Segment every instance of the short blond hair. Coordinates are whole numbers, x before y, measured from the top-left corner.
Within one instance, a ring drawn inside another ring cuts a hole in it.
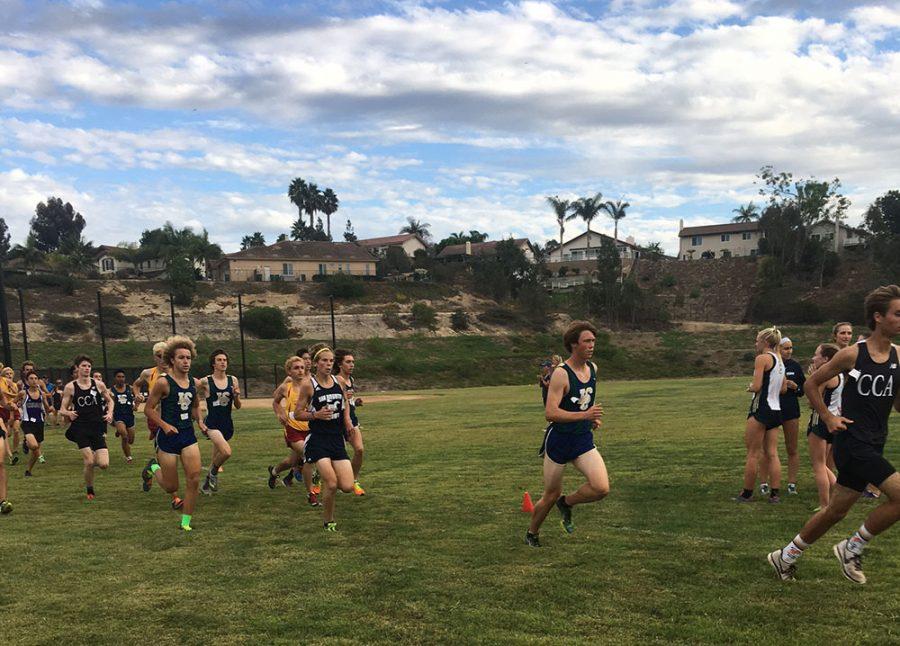
[[[166,341],[159,341],[153,345],[152,351],[154,355],[160,352],[165,352],[167,345]]]
[[[175,352],[180,349],[186,349],[190,351],[192,360],[197,356],[195,343],[188,337],[180,335],[169,336],[165,343],[164,359],[168,365],[173,365]]]
[[[289,374],[291,366],[296,362],[300,362],[305,371],[305,361],[300,357],[295,355],[290,357],[286,360],[284,365],[285,373]]]

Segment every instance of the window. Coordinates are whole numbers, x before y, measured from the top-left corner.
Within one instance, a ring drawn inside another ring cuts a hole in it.
[[[755,249],[751,249],[750,251],[750,255],[751,257],[755,257],[757,254],[757,250]]]
[[[730,234],[721,234],[721,242],[726,242],[730,241]]]
[[[282,275],[289,276],[293,276],[293,263],[283,263],[282,268]]]
[[[368,263],[366,263],[365,268],[365,275],[368,276],[370,275],[370,264]]]
[[[110,258],[102,258],[102,271],[115,271],[115,266],[114,259]]]
[[[746,232],[742,233],[742,239],[745,240],[751,240],[752,238],[752,233],[750,232]]]
[[[306,274],[300,274],[300,281],[302,282],[306,282],[307,279]]]
[[[701,234],[696,236],[692,236],[691,243],[692,246],[698,246],[702,245],[702,238]]]
[[[326,273],[326,265],[323,263],[319,263],[319,275],[325,275]]]

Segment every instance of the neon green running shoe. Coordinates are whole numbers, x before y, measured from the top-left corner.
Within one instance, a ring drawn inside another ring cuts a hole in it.
[[[324,531],[329,532],[337,532],[337,526],[336,522],[333,521],[331,522],[324,523]]]
[[[563,497],[561,497],[556,501],[556,506],[561,515],[561,525],[566,533],[571,534],[576,530],[572,521],[572,507],[563,502]]]

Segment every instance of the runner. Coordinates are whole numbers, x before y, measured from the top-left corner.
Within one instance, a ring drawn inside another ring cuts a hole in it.
[[[13,369],[0,363],[0,389],[4,393],[5,405],[0,408],[0,418],[5,424],[7,431],[7,452],[10,465],[16,465],[19,461],[18,451],[20,439],[19,406],[19,388],[13,378]]]
[[[542,444],[544,487],[543,495],[535,505],[530,525],[525,536],[525,543],[532,547],[541,547],[538,531],[554,504],[560,512],[563,529],[570,534],[574,532],[572,517],[572,506],[603,500],[611,490],[605,462],[593,443],[593,430],[600,427],[603,410],[601,405],[595,403],[597,388],[597,366],[591,360],[593,354],[597,331],[588,321],[574,321],[565,332],[562,341],[571,356],[552,373],[545,413],[549,425]],[[584,475],[587,481],[573,493],[564,496],[562,489],[564,471],[568,462]]]
[[[108,424],[112,421],[112,400],[109,392],[103,384],[95,381],[91,376],[92,360],[84,354],[77,357],[74,363],[77,369],[77,378],[65,386],[61,408],[62,413],[71,423],[65,434],[66,438],[77,445],[83,457],[83,470],[87,499],[92,501],[95,496],[93,485],[95,465],[104,471],[109,466],[109,458],[105,435],[104,422]],[[102,413],[102,401],[107,401],[107,413]]]
[[[807,432],[807,438],[811,463],[818,492],[819,506],[813,511],[819,511],[828,505],[831,488],[837,479],[829,464],[832,453],[833,436],[822,422],[817,412],[812,411]],[[841,415],[841,395],[846,375],[842,373],[819,385],[825,405],[833,415]],[[813,372],[817,371],[838,353],[839,349],[835,344],[827,343],[818,345],[812,361]]]
[[[52,394],[52,411],[51,415],[54,426],[60,426],[61,422],[60,421],[61,417],[60,413],[62,400],[62,392],[64,388],[63,380],[57,378]]]
[[[135,413],[137,406],[133,390],[126,382],[125,370],[119,369],[114,372],[114,382],[111,392],[114,401],[113,418],[113,423],[116,429],[115,436],[121,439],[121,444],[126,463],[131,464],[133,460],[131,448],[135,438]]]
[[[154,367],[143,370],[136,380],[132,383],[132,388],[135,401],[139,404],[146,402],[141,389],[145,388],[148,395],[159,378],[164,375],[166,371],[166,367],[164,355],[166,347],[166,343],[161,341],[153,345],[153,354],[156,364]],[[154,440],[157,432],[156,422],[147,414],[145,405],[145,416],[146,416],[150,441]]]
[[[338,349],[335,352],[335,363],[339,368],[338,380],[343,387],[349,403],[349,411],[352,429],[345,438],[351,445],[354,451],[354,455],[351,461],[354,481],[353,486],[354,495],[361,496],[367,494],[359,482],[359,474],[363,462],[364,448],[361,430],[355,408],[363,406],[363,399],[356,397],[355,382],[353,375],[355,364],[354,356],[348,350]]]
[[[546,404],[550,381],[551,376],[554,369],[550,360],[545,360],[540,363],[539,384],[541,391],[543,405],[546,407]]]
[[[733,499],[742,503],[751,502],[758,470],[760,453],[765,450],[767,456],[772,486],[769,501],[773,503],[779,503],[781,467],[777,451],[777,433],[771,432],[781,424],[780,398],[787,390],[784,365],[777,350],[781,340],[781,333],[777,328],[771,327],[760,331],[756,338],[757,355],[754,366],[753,380],[747,390],[753,394],[745,428],[745,443],[747,451],[742,492]]]
[[[810,519],[795,538],[783,548],[768,553],[767,560],[782,580],[794,580],[796,571],[796,562],[806,549],[844,518],[860,497],[867,483],[876,484],[888,500],[875,507],[855,533],[833,546],[832,550],[840,564],[843,575],[852,582],[864,585],[866,577],[862,570],[861,557],[867,544],[900,519],[900,473],[883,457],[891,408],[900,411],[900,348],[891,342],[900,332],[900,285],[890,285],[876,288],[865,299],[866,322],[873,333],[867,340],[841,350],[826,364],[809,377],[808,399],[829,431],[834,434],[833,451],[838,470],[837,480],[828,505]],[[844,371],[849,374],[842,395],[842,414],[834,415],[826,406],[819,387]]]
[[[201,389],[206,400],[207,412],[205,423],[207,429],[204,433],[213,444],[213,448],[210,467],[201,489],[203,493],[209,495],[218,490],[218,473],[221,467],[232,455],[232,449],[229,443],[234,431],[232,416],[232,408],[241,409],[240,387],[237,378],[227,374],[228,356],[224,350],[218,349],[210,355],[210,366],[214,372],[200,381]]]
[[[317,492],[313,490],[312,477],[313,465],[305,462],[304,444],[309,434],[309,422],[295,417],[295,410],[302,386],[308,380],[304,360],[295,355],[285,361],[285,371],[289,378],[274,390],[272,407],[283,428],[284,440],[291,453],[277,465],[268,467],[268,485],[271,490],[276,487],[279,473],[285,470],[292,469],[283,480],[284,486],[291,486],[293,479],[302,479],[307,491],[308,503],[314,507],[319,505]],[[301,472],[298,478],[292,471],[296,468]]]
[[[5,515],[12,512],[12,505],[7,499],[8,494],[7,485],[7,477],[5,461],[2,457],[0,459],[0,514]],[[6,455],[8,449],[7,444],[7,433],[4,421],[0,418],[0,456]],[[0,391],[0,405],[5,404],[5,395]]]
[[[142,489],[149,492],[154,477],[166,492],[173,496],[172,505],[173,509],[183,508],[181,530],[192,531],[191,523],[198,495],[201,465],[201,457],[192,421],[196,420],[204,434],[208,430],[200,416],[195,381],[190,375],[191,362],[196,356],[195,344],[189,338],[182,336],[172,336],[167,339],[163,353],[165,374],[156,380],[149,394],[145,407],[145,414],[156,430],[157,457],[150,460],[142,472]],[[177,467],[180,456],[185,478],[185,493],[183,502],[177,496],[179,481]]]
[[[781,419],[786,451],[788,456],[788,495],[797,495],[797,478],[799,470],[799,459],[798,445],[800,410],[799,398],[803,395],[805,379],[805,374],[802,366],[793,359],[793,344],[789,337],[783,337],[779,347],[785,370],[785,382],[788,390],[780,397]]]
[[[44,439],[45,418],[50,409],[47,394],[40,388],[40,380],[34,371],[29,371],[24,377],[25,385],[22,412],[22,428],[25,442],[29,449],[29,458],[24,475],[31,478],[34,465],[42,455],[41,446]]]
[[[294,411],[295,419],[309,422],[310,432],[305,443],[305,462],[316,465],[321,478],[323,489],[323,528],[329,532],[337,532],[337,525],[334,519],[335,496],[338,489],[346,493],[353,492],[353,470],[344,445],[344,435],[352,430],[346,393],[340,383],[332,374],[334,363],[334,352],[325,345],[312,348],[312,360],[315,372],[310,378],[303,381]]]

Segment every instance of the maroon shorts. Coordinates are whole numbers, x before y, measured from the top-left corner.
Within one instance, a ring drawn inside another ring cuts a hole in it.
[[[298,442],[304,442],[309,434],[309,431],[302,431],[295,429],[292,427],[284,427],[284,435],[285,443],[288,448],[292,448],[291,444]]]

